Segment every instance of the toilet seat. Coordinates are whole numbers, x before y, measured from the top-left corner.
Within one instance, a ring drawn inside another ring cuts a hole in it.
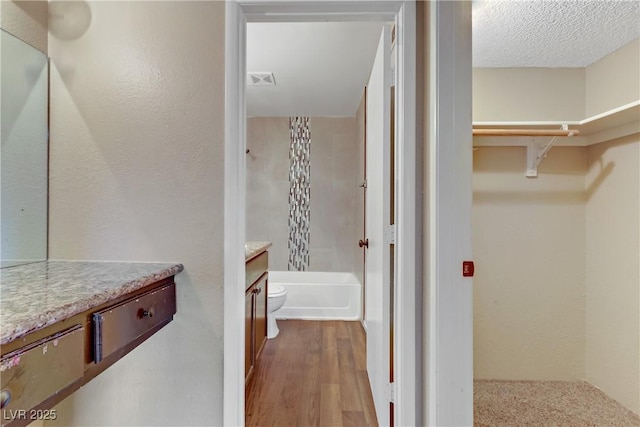
[[[283,286],[279,285],[273,285],[268,287],[268,296],[271,297],[275,297],[283,295],[287,293],[286,289]]]

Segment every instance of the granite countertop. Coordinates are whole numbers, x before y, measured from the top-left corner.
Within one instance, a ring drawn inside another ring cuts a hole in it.
[[[180,264],[158,263],[53,261],[46,261],[0,269],[0,344],[5,344],[30,332],[35,331],[112,300],[148,285],[181,272],[184,267]]]
[[[247,242],[245,245],[245,261],[247,262],[251,260],[267,250],[268,248],[272,246],[272,242]]]

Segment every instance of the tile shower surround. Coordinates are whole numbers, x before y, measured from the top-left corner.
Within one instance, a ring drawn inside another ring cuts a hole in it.
[[[352,272],[362,270],[361,266],[354,266],[354,262],[362,262],[361,258],[356,259],[354,248],[357,244],[359,233],[356,229],[356,200],[359,191],[357,179],[358,171],[356,153],[356,118],[338,118],[310,117],[309,128],[312,140],[310,148],[310,216],[309,271],[323,271]],[[248,119],[247,136],[247,147],[250,151],[247,157],[247,240],[266,241],[274,242],[270,250],[270,269],[275,270],[288,270],[288,263],[290,166],[289,157],[290,140],[289,117],[255,117]]]

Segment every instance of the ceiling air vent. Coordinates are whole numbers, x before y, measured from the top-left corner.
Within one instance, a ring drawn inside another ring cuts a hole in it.
[[[248,79],[247,83],[250,85],[276,85],[273,73],[269,72],[249,72],[248,75]]]

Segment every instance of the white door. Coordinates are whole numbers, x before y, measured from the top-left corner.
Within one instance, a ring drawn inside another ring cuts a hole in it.
[[[391,38],[389,28],[385,26],[382,32],[367,88],[366,122],[367,148],[366,156],[367,172],[366,215],[365,226],[368,242],[365,272],[365,281],[367,285],[365,322],[367,334],[366,346],[367,369],[378,419],[380,425],[390,425],[390,402],[387,395],[390,375],[390,267],[389,242],[385,242],[385,236],[390,220],[390,97],[391,78],[390,55]]]

